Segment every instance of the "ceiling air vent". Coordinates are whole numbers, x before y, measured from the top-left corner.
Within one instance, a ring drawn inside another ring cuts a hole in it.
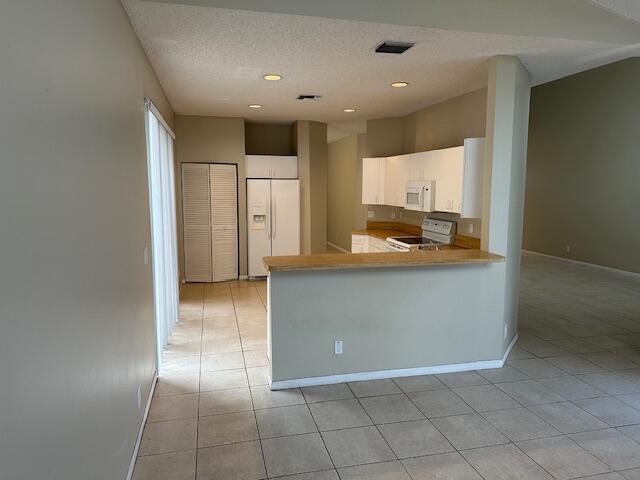
[[[384,53],[401,54],[403,53],[415,45],[415,43],[390,41],[386,41],[377,46],[378,47],[374,50],[378,53]]]
[[[306,94],[302,94],[297,97],[297,100],[304,101],[310,100],[312,101],[316,101],[322,98],[322,96],[320,95]]]

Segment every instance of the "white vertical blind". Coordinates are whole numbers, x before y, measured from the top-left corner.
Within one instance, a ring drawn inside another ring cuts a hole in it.
[[[152,240],[152,262],[154,293],[154,304],[157,339],[157,352],[159,361],[162,350],[165,346],[178,317],[179,287],[177,264],[176,216],[175,193],[175,180],[173,156],[173,133],[152,103],[146,99],[146,108],[149,191]]]

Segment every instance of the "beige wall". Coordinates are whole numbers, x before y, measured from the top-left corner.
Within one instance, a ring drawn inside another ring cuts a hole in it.
[[[365,135],[352,135],[328,144],[327,210],[327,241],[346,250],[351,250],[351,234],[353,230],[363,228],[365,216],[361,202],[362,149],[364,149]]]
[[[293,139],[293,134],[294,124],[271,124],[265,123],[245,122],[245,150],[247,155],[295,155],[296,151]]]
[[[524,228],[524,248],[535,251],[640,273],[640,215],[637,210],[640,203],[640,134],[640,58],[633,58],[532,88]],[[568,245],[571,253],[565,252]]]
[[[403,151],[403,117],[394,117],[390,118],[376,119],[367,121],[367,132],[365,153],[366,157],[381,157],[397,155],[403,153],[411,153]]]
[[[300,180],[301,196],[301,253],[305,254],[314,253],[326,252],[327,227],[327,141],[326,124],[317,122],[305,121],[298,121],[295,125],[295,131],[294,138],[297,146],[298,166],[298,175]]]
[[[486,89],[481,89],[437,104],[403,117],[403,142],[402,153],[411,153],[457,146],[462,145],[465,138],[484,137],[485,129],[487,93]]]
[[[485,136],[487,89],[481,89],[428,107],[403,117],[376,119],[367,121],[366,156],[371,157],[405,154],[462,145],[465,138],[481,137]],[[425,214],[387,206],[367,206],[364,211],[373,212],[374,218],[367,217],[368,220],[393,220],[420,226],[424,216],[457,222],[458,233],[469,236],[480,238],[481,232],[481,219],[461,219],[459,215],[440,213]]]
[[[125,479],[156,366],[151,265],[144,265],[143,252],[150,242],[145,125],[143,98],[149,96],[172,124],[173,114],[119,1],[90,0],[26,1],[3,2],[0,17],[0,62],[2,66],[0,96],[0,143],[2,150],[0,182],[0,266],[0,426],[0,478],[16,480],[49,479]],[[140,386],[143,405],[138,408],[137,391]]]
[[[176,140],[175,145],[177,210],[179,270],[182,277],[184,273],[184,256],[182,218],[181,163],[232,163],[238,165],[239,235],[239,245],[240,275],[247,275],[247,247],[246,214],[245,137],[245,123],[243,119],[239,118],[205,117],[201,116],[178,116],[176,118]]]

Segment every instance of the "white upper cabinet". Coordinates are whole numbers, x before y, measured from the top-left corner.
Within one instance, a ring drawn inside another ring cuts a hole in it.
[[[432,151],[420,152],[402,156],[407,159],[409,163],[409,180],[416,181],[421,181],[434,180],[433,176],[429,172],[430,162],[433,153]]]
[[[271,156],[271,171],[272,175],[271,178],[278,179],[294,179],[298,178],[297,157],[295,156]]]
[[[386,158],[381,158],[363,158],[362,191],[362,204],[369,205],[385,205],[385,168]]]
[[[271,178],[271,156],[257,155],[246,155],[246,178]]]
[[[483,179],[484,171],[484,138],[467,138],[462,146],[383,158],[363,158],[362,203],[372,205],[386,205],[403,207],[407,181],[435,181],[435,211],[447,212],[459,214],[463,218],[482,218]]]
[[[482,213],[484,174],[484,154],[485,138],[469,138],[464,140],[464,169],[463,174],[462,197],[461,217],[466,218],[482,218]]]
[[[435,181],[435,210],[444,212],[461,213],[462,193],[462,181],[464,158],[464,147],[450,148],[432,151],[429,164],[428,173]]]
[[[267,178],[281,179],[298,178],[297,163],[297,156],[280,156],[258,155],[246,155],[246,178]]]
[[[406,185],[410,175],[410,162],[407,155],[400,155],[386,158],[385,164],[384,187],[384,204],[393,206],[404,207],[405,201]]]
[[[470,138],[464,140],[464,146],[431,151],[425,173],[435,181],[435,210],[459,214],[463,218],[482,218],[482,206],[484,163],[484,138]]]

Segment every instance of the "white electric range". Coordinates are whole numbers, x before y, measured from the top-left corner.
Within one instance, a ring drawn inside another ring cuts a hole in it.
[[[455,222],[425,218],[422,224],[422,236],[404,236],[388,237],[386,240],[386,251],[393,252],[408,252],[415,249],[427,249],[432,248],[437,251],[439,245],[447,245],[452,243],[453,236],[455,232]]]

